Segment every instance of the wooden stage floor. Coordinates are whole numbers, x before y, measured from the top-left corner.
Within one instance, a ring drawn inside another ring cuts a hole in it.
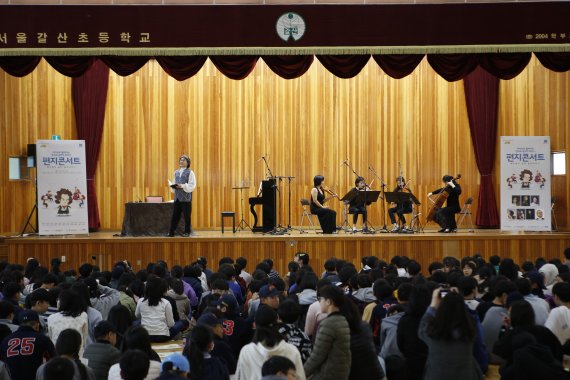
[[[145,268],[148,262],[164,259],[170,265],[187,265],[200,256],[208,257],[210,268],[216,269],[219,259],[225,256],[236,258],[243,255],[250,261],[246,270],[252,272],[256,263],[266,258],[272,258],[279,273],[286,273],[287,264],[298,251],[309,252],[313,269],[320,272],[325,259],[332,257],[341,258],[355,263],[359,268],[361,257],[373,255],[388,261],[395,255],[404,255],[419,261],[425,273],[430,262],[441,260],[445,256],[461,257],[478,253],[487,258],[494,254],[511,258],[519,263],[542,256],[548,259],[556,257],[562,258],[564,249],[570,246],[570,232],[518,233],[502,232],[498,230],[475,230],[471,233],[466,230],[451,234],[442,234],[432,230],[411,234],[378,233],[374,234],[353,234],[341,232],[333,235],[318,234],[314,231],[305,234],[295,230],[285,235],[266,235],[244,231],[232,233],[231,229],[223,234],[218,230],[197,230],[193,237],[120,237],[118,231],[105,231],[83,235],[10,237],[0,238],[5,246],[8,262],[25,264],[27,257],[37,257],[43,265],[49,266],[50,259],[56,257],[63,258],[62,270],[77,268],[86,261],[100,266],[102,270],[109,270],[115,261],[128,259],[135,270]]]

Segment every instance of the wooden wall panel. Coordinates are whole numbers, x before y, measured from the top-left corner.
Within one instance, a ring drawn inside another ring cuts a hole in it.
[[[56,239],[37,238],[23,239],[8,239],[9,261],[24,264],[28,257],[35,257],[43,263],[49,263],[50,258],[66,256],[66,261],[61,270],[77,268],[84,262],[90,262],[110,271],[115,261],[128,259],[136,270],[145,268],[148,263],[163,259],[170,265],[187,265],[201,256],[207,256],[210,268],[217,269],[219,260],[226,256],[234,258],[241,256],[247,257],[249,263],[247,269],[251,273],[257,263],[269,257],[273,259],[275,268],[282,274],[287,273],[287,265],[299,251],[310,252],[310,265],[319,273],[326,259],[334,257],[352,262],[359,269],[362,257],[373,255],[388,262],[394,255],[405,255],[418,261],[426,274],[430,262],[441,261],[444,256],[450,255],[458,258],[479,253],[487,259],[494,254],[511,258],[520,264],[526,260],[534,260],[540,256],[547,258],[561,258],[564,248],[570,245],[570,239],[567,234],[503,234],[491,233],[446,235],[420,234],[409,236],[390,236],[385,234],[370,236],[366,239],[356,236],[342,234],[331,238],[316,234],[287,237],[267,237],[260,239],[247,235],[234,237],[230,235],[222,237],[206,232],[194,239],[173,239],[125,238],[121,239],[109,237]]]
[[[181,83],[168,77],[154,60],[128,78],[111,74],[103,140],[96,180],[102,229],[120,229],[124,202],[142,200],[146,194],[170,197],[166,183],[175,168],[180,154],[189,152],[198,181],[193,210],[193,225],[197,228],[213,228],[220,225],[220,210],[239,210],[239,193],[230,189],[244,181],[252,186],[243,197],[254,196],[256,185],[267,174],[259,157],[267,155],[273,174],[295,176],[291,186],[292,224],[298,224],[301,212],[298,199],[308,197],[314,174],[325,174],[327,184],[342,194],[352,186],[355,175],[339,163],[349,157],[355,170],[370,181],[374,178],[368,170],[370,164],[392,188],[401,163],[404,176],[412,179],[410,186],[424,204],[422,212],[427,212],[426,193],[440,186],[441,175],[462,173],[463,199],[470,196],[477,198],[479,177],[471,145],[462,82],[448,83],[437,75],[424,60],[413,74],[401,80],[390,79],[372,61],[356,78],[345,80],[334,77],[316,61],[305,76],[292,80],[282,80],[260,60],[252,74],[243,81],[233,81],[223,76],[209,61],[197,75]],[[4,100],[0,102],[0,185],[0,199],[4,211],[0,217],[0,231],[17,231],[33,202],[33,185],[7,182],[7,155],[23,153],[28,142],[58,134],[67,139],[76,138],[69,78],[61,76],[43,61],[35,72],[24,78],[14,78],[0,71],[0,87]],[[569,97],[570,75],[550,72],[533,59],[527,69],[514,80],[500,82],[499,135],[548,134],[552,136],[553,148],[563,150],[568,146],[570,115],[566,109]],[[570,192],[566,178],[553,178],[554,193],[561,200],[557,217],[559,224],[565,227],[569,211],[565,204]],[[280,208],[281,224],[289,224],[286,211],[288,187],[285,182],[281,184]],[[371,222],[376,226],[383,224],[380,205],[373,205],[370,211]],[[338,222],[342,222],[340,202],[334,201],[333,206],[339,213]],[[495,174],[495,185],[498,192],[499,178]],[[252,222],[246,206],[246,220]]]
[[[53,134],[60,135],[62,139],[76,139],[76,133],[75,122],[71,97],[71,79],[60,74],[54,70],[42,60],[40,64],[32,74],[22,78],[11,77],[0,69],[0,202],[1,206],[0,219],[0,231],[9,232],[19,231],[33,207],[35,194],[34,181],[8,181],[8,156],[26,155],[28,143],[34,143],[38,139],[50,139]],[[35,176],[35,169],[32,174]]]

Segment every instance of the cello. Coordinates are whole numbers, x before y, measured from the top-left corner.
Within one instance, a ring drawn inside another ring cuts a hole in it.
[[[433,202],[433,204],[430,209],[427,215],[426,222],[435,221],[435,217],[436,213],[440,210],[445,202],[449,196],[450,191],[452,186],[446,185],[441,192],[437,194],[438,196]],[[457,176],[451,180],[453,181],[461,179],[461,174],[457,174]]]

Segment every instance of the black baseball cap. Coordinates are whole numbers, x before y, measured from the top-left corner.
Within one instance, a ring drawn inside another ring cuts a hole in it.
[[[38,314],[35,311],[27,309],[20,313],[19,320],[20,318],[20,323],[22,323],[34,321],[39,322],[39,318]]]

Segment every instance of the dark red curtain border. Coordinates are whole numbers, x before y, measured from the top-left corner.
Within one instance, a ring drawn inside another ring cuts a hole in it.
[[[94,179],[98,161],[103,131],[109,76],[109,67],[104,63],[97,59],[92,64],[90,68],[81,76],[73,79],[72,84],[72,93],[74,104],[78,139],[85,140],[87,183],[89,229],[94,230],[98,229],[100,225],[98,206],[95,183]]]
[[[91,57],[79,57],[60,56],[56,57],[45,57],[44,59],[57,71],[61,74],[66,76],[73,77],[78,77],[83,75],[91,66],[96,59],[97,58]]]
[[[411,74],[424,58],[424,54],[409,54],[407,55],[372,55],[375,61],[386,74],[395,79],[401,79]]]
[[[105,56],[100,58],[107,66],[117,74],[121,76],[128,76],[136,72],[140,69],[147,63],[150,58],[142,56]]]
[[[476,56],[480,66],[493,75],[501,79],[508,80],[512,79],[521,73],[529,63],[532,56],[531,53],[500,53],[496,54],[481,54]]]
[[[179,81],[183,81],[197,74],[203,66],[207,59],[207,56],[176,56],[174,57],[157,57],[155,58],[159,64],[167,74]]]
[[[17,77],[22,77],[26,76],[35,70],[41,59],[41,57],[26,56],[12,57],[6,57],[0,56],[0,68],[1,68],[10,75]]]
[[[336,76],[345,79],[356,77],[366,65],[370,59],[370,55],[317,55],[316,57],[327,70]]]
[[[428,54],[427,58],[430,65],[440,76],[449,81],[456,81],[464,78],[479,66],[494,76],[507,80],[516,77],[529,63],[532,53],[488,53],[484,54]],[[231,79],[238,80],[246,78],[254,69],[259,56],[237,56],[161,56],[155,58],[167,74],[180,81],[187,79],[197,74],[208,57],[218,70]],[[304,75],[314,61],[315,55],[301,55],[275,56],[271,55],[262,57],[271,70],[284,79],[293,79]],[[330,73],[342,78],[351,78],[359,74],[370,59],[370,55],[316,55],[317,58]],[[404,55],[374,55],[373,58],[383,71],[392,78],[400,79],[412,73],[424,57],[421,53]],[[82,76],[96,57],[45,57],[46,61],[61,74],[72,77]],[[152,57],[136,56],[106,56],[98,58],[118,75],[127,76],[136,72],[146,64]],[[0,68],[13,76],[22,77],[32,73],[42,57],[0,57]],[[542,65],[548,69],[557,72],[564,72],[570,70],[570,53],[535,53]]]
[[[558,53],[555,52],[551,53],[534,53],[537,58],[541,63],[545,67],[550,70],[557,72],[564,72],[570,70],[570,52],[560,52]]]
[[[477,66],[477,58],[472,54],[428,54],[427,59],[430,65],[441,77],[450,82],[456,81],[462,79],[474,70]]]
[[[494,162],[497,137],[497,130],[499,79],[486,71],[482,68],[478,67],[463,79],[464,83],[464,89],[472,143],[474,149],[476,161],[480,174],[480,185],[478,197],[478,205],[476,215],[476,224],[481,227],[490,228],[499,227],[499,216],[497,210],[496,201],[492,178],[492,173]]]
[[[211,56],[210,59],[219,71],[230,79],[239,80],[246,78],[253,70],[260,56]]]
[[[287,79],[292,79],[300,77],[305,74],[312,64],[314,60],[314,55],[291,55],[289,56],[262,56],[263,60],[273,72],[282,78]]]

